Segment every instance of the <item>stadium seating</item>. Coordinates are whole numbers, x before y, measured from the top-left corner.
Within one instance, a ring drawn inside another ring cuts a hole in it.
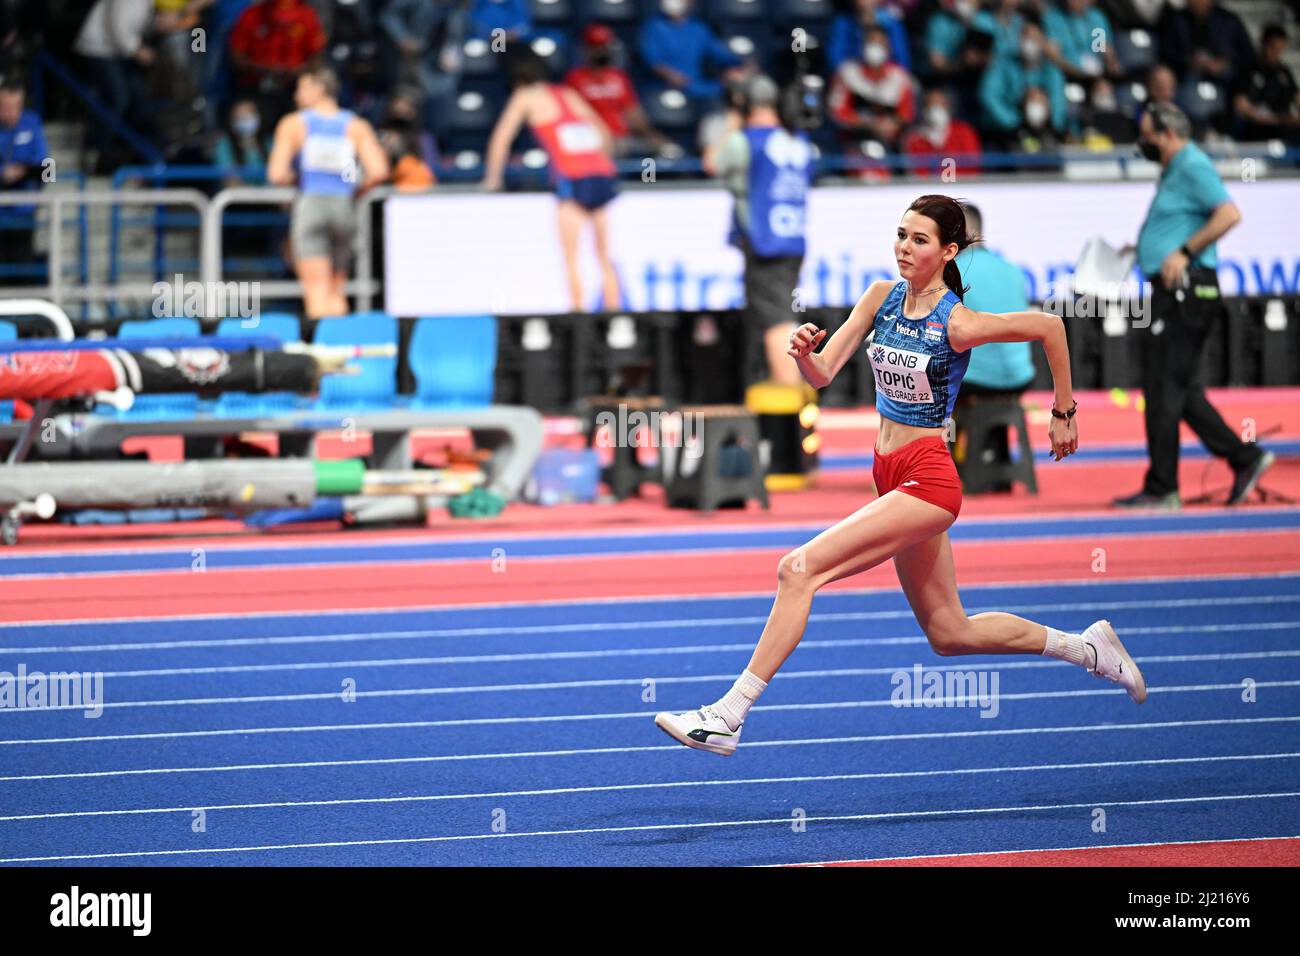
[[[12,341],[17,339],[17,332],[16,327],[12,322],[0,321],[0,341]],[[0,424],[5,424],[13,420],[13,401],[0,401]]]
[[[315,404],[318,409],[332,412],[377,410],[391,408],[395,400],[397,358],[375,358],[354,359],[352,363],[360,368],[360,374],[347,376],[327,376],[322,382],[320,397]],[[316,328],[313,341],[321,345],[347,345],[398,344],[398,325],[396,319],[382,312],[369,312],[321,320]]]
[[[416,322],[409,345],[408,361],[417,384],[416,393],[409,405],[414,409],[434,409],[484,406],[492,404],[497,345],[497,321],[494,316],[423,317]]]
[[[129,410],[101,408],[101,412],[129,420],[150,420],[193,419],[199,410],[199,398],[194,392],[137,395]],[[180,338],[198,337],[202,332],[198,319],[183,317],[165,317],[151,320],[123,322],[118,331],[118,336],[125,339],[167,337]]]
[[[299,396],[292,392],[268,392],[260,394],[241,392],[227,392],[218,397],[213,410],[215,414],[224,417],[251,417],[282,413],[294,410],[299,405]],[[225,318],[218,324],[217,335],[230,337],[245,336],[271,336],[285,343],[301,342],[301,330],[297,316],[285,313],[269,313],[260,316],[256,325],[250,328],[245,326],[244,320],[237,318]]]

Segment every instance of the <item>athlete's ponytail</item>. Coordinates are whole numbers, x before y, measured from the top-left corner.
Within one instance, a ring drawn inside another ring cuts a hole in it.
[[[925,216],[934,221],[938,227],[940,244],[945,246],[954,242],[958,247],[958,254],[972,244],[981,240],[979,236],[968,234],[966,217],[962,204],[943,194],[928,194],[920,197],[910,205],[909,210]],[[960,299],[969,288],[963,286],[960,271],[955,257],[944,265],[943,281]]]

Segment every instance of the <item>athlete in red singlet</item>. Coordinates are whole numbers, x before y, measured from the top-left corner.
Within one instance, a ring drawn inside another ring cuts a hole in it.
[[[618,280],[609,255],[607,206],[616,194],[615,166],[611,157],[614,148],[608,129],[587,102],[574,89],[548,82],[544,61],[525,46],[513,54],[511,77],[514,91],[489,140],[483,186],[490,190],[501,189],[508,152],[521,126],[527,123],[548,155],[558,202],[557,216],[573,310],[585,310],[578,264],[578,243],[584,219],[593,224],[596,253],[602,275],[602,305],[607,311],[621,307]]]

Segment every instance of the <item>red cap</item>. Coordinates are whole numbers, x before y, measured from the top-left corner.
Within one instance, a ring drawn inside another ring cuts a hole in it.
[[[613,30],[604,24],[593,23],[585,27],[582,33],[582,42],[588,47],[601,47],[609,45],[614,41],[615,37]]]

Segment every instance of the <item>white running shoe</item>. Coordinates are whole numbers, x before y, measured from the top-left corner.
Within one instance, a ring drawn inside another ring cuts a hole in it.
[[[1089,672],[1120,684],[1138,705],[1145,701],[1147,695],[1145,681],[1139,669],[1124,647],[1109,620],[1100,620],[1088,627],[1082,634],[1083,643],[1093,651],[1094,665],[1088,668]]]
[[[740,736],[741,726],[733,732],[724,719],[710,706],[706,705],[696,711],[681,713],[662,712],[656,715],[655,722],[658,727],[681,743],[689,747],[727,756],[735,752]]]

